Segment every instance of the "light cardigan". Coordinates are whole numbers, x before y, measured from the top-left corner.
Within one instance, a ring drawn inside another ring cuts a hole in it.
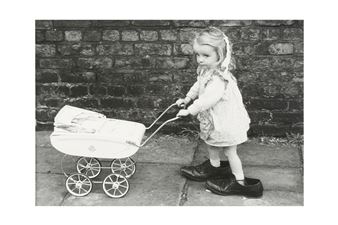
[[[187,93],[187,97],[195,101],[188,108],[189,114],[196,115],[200,122],[200,136],[207,144],[215,146],[227,146],[236,145],[245,142],[247,139],[247,132],[249,128],[250,119],[243,103],[242,97],[237,85],[237,81],[230,72],[223,74],[219,69],[198,69],[199,74],[196,81]]]

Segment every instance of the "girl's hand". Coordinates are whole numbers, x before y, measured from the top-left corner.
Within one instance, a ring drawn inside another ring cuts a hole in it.
[[[180,107],[184,107],[186,103],[185,100],[186,99],[181,98],[182,99],[178,99],[176,102],[177,106]]]
[[[188,110],[184,109],[180,110],[176,116],[179,117],[188,116],[190,114]]]
[[[176,103],[178,107],[186,107],[186,106],[190,101],[191,99],[188,97],[184,98],[185,99],[182,98],[177,100]]]

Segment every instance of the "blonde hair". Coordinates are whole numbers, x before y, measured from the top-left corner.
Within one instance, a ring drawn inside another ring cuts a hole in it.
[[[234,63],[231,60],[232,49],[231,48],[230,42],[228,38],[222,31],[215,27],[210,27],[203,30],[195,37],[194,42],[195,42],[201,45],[208,45],[213,47],[217,53],[219,57],[219,61],[215,63],[221,67],[219,68],[225,72],[228,72],[230,64],[230,63]]]

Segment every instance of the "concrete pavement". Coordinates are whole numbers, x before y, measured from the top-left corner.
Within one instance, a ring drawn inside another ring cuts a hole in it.
[[[263,197],[256,199],[250,199],[239,196],[219,196],[206,191],[204,183],[190,181],[179,175],[179,168],[184,165],[198,164],[206,159],[207,154],[204,149],[202,144],[180,136],[156,135],[132,157],[137,162],[135,175],[128,179],[130,186],[129,192],[123,198],[117,199],[110,198],[103,192],[101,184],[94,184],[92,192],[84,197],[74,197],[67,192],[65,185],[66,178],[62,172],[60,164],[63,155],[52,147],[49,140],[50,131],[36,132],[36,205],[41,206],[161,206],[259,206],[303,206],[303,188],[302,161],[299,149],[291,145],[271,144],[261,144],[255,140],[251,140],[244,144],[239,146],[238,151],[243,163],[245,176],[261,179],[264,189]],[[74,162],[77,158],[69,157],[65,160],[64,166],[67,173],[76,171]],[[97,179],[102,179],[111,172],[103,170]],[[110,160],[102,160],[102,166],[110,166]]]

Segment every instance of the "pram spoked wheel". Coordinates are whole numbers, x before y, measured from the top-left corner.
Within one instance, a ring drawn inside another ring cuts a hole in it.
[[[103,184],[103,189],[106,194],[110,197],[115,198],[120,198],[127,194],[127,193],[129,189],[129,183],[125,176],[118,174],[114,174],[114,173],[109,175],[104,179]]]
[[[70,193],[75,196],[80,197],[81,197],[85,196],[91,192],[93,186],[91,180],[85,175],[80,173],[76,173],[69,176],[66,180],[66,187],[69,193]]]
[[[90,178],[94,178],[98,176],[101,171],[101,167],[102,167],[99,160],[95,158],[93,158],[81,157],[77,162],[76,168],[77,166],[77,172],[80,173],[87,175]]]
[[[134,174],[136,170],[136,166],[134,160],[128,157],[129,158],[114,159],[111,164],[111,170],[114,174],[115,173],[121,174],[127,178],[129,178]]]

